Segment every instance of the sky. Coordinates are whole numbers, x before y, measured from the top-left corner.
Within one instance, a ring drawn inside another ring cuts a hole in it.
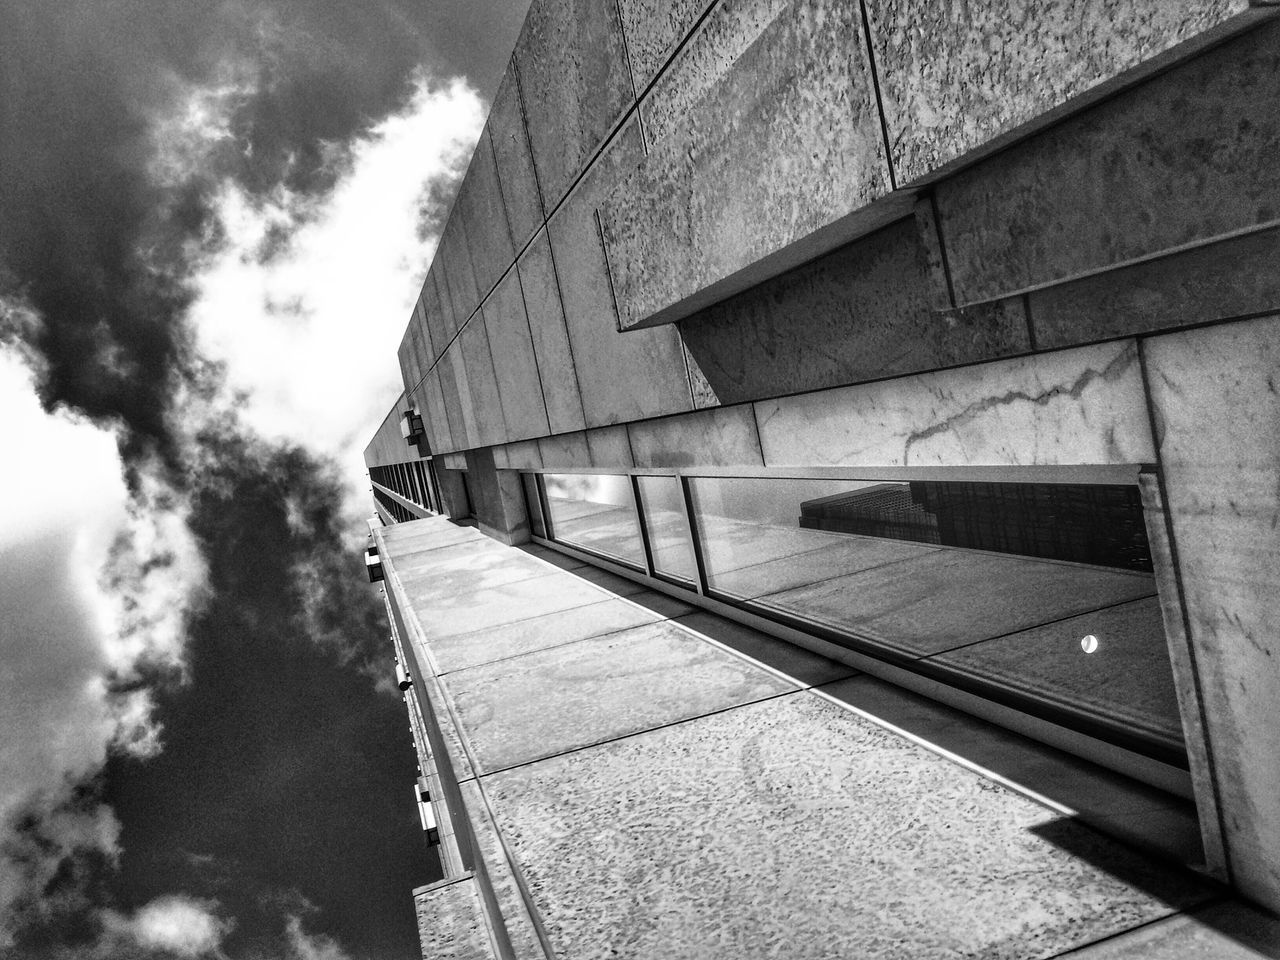
[[[0,0],[0,445],[6,468],[0,472],[0,955],[26,958],[219,958],[223,960],[377,960],[418,956],[410,889],[435,877],[413,802],[414,758],[378,593],[363,580],[361,519],[371,511],[360,452],[402,388],[395,353],[454,193],[525,15],[526,0]]]

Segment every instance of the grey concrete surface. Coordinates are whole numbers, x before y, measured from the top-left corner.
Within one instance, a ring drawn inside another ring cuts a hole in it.
[[[488,446],[505,441],[507,434],[488,337],[482,317],[478,316],[460,332],[458,339],[466,369],[466,380],[475,432],[473,446]],[[464,397],[464,411],[468,408]]]
[[[538,445],[540,457],[544,467],[551,469],[589,468],[591,464],[590,450],[586,440],[585,432],[580,431],[538,439]]]
[[[585,436],[592,466],[598,468],[611,468],[626,469],[634,465],[627,426],[620,425],[587,430]]]
[[[513,60],[500,83],[490,110],[488,128],[495,156],[506,214],[515,249],[521,250],[543,223],[544,211],[531,153]]]
[[[473,310],[489,292],[514,259],[514,250],[493,150],[489,140],[489,129],[487,124],[477,143],[456,199],[453,215],[461,217],[465,227],[467,248],[477,287],[477,301],[471,305]]]
[[[583,429],[585,422],[574,359],[561,302],[559,288],[545,230],[538,233],[519,259],[518,269],[538,367],[543,384],[550,430],[554,433]]]
[[[746,465],[759,467],[763,463],[753,410],[748,404],[734,407],[705,409],[658,420],[652,420],[631,424],[628,428],[637,465],[644,467],[685,467],[697,464],[712,466]]]
[[[422,955],[443,960],[496,960],[484,923],[482,905],[474,877],[468,874],[461,877],[440,882],[415,891],[415,902]]]
[[[505,428],[503,439],[509,441],[545,436],[550,432],[542,384],[536,361],[531,334],[518,275],[514,269],[502,279],[482,306],[483,321],[488,339]]]
[[[1065,955],[1063,960],[1275,960],[1280,957],[1280,920],[1241,903],[1234,902],[1207,906],[1163,920]]]
[[[654,78],[661,67],[688,33],[704,10],[716,0],[619,0],[618,6],[637,92],[641,92]]]

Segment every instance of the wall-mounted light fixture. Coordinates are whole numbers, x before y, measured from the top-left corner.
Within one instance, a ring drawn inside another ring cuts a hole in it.
[[[412,680],[408,675],[403,666],[397,661],[395,668],[398,688],[402,691],[407,691],[412,684]]]

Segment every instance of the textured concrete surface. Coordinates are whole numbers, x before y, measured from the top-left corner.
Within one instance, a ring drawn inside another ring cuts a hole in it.
[[[1153,462],[1154,455],[1137,351],[1132,341],[1112,343],[991,363],[755,403],[766,465],[908,465],[1132,463]]]
[[[455,329],[461,329],[480,302],[480,294],[469,251],[468,225],[456,204],[444,229],[437,249],[436,262],[442,266],[442,271],[439,275],[444,282],[441,292],[448,295],[448,303]]]
[[[528,139],[513,61],[501,80],[489,114],[488,129],[493,148],[508,222],[516,251],[522,248],[543,223],[544,213]]]
[[[1075,710],[1080,710],[1176,744],[1182,741],[1182,727],[1158,599],[1153,596],[964,647],[931,659]],[[1097,636],[1098,646],[1094,653],[1084,653],[1080,640],[1087,635]]]
[[[611,0],[534,0],[515,48],[515,62],[522,88],[533,157],[548,210],[559,202],[585,164],[634,97],[616,3]]]
[[[443,259],[438,252],[429,270],[427,279],[422,290],[422,302],[434,351],[437,357],[442,353],[457,330],[457,324],[454,319],[451,301],[446,282],[443,277]]]
[[[431,626],[427,636],[440,637],[477,631],[523,619],[598,602],[609,595],[592,585],[576,579],[571,582],[562,581],[557,572],[549,570],[546,575],[488,589],[459,592],[453,595],[452,602],[435,604],[430,608]],[[555,584],[556,590],[547,589]]]
[[[724,465],[762,465],[761,449],[752,408],[748,404],[735,407],[705,409],[672,417],[631,424],[628,428],[637,467],[687,467],[696,464],[707,466]]]
[[[639,163],[644,153],[638,124],[634,118],[628,122],[548,224],[550,242],[561,291],[564,314],[572,346],[587,426],[599,426],[690,409],[692,404],[678,333],[671,328],[621,334],[595,210],[602,200],[618,187],[619,181]]]
[[[719,282],[736,275],[764,257],[834,223],[890,191],[888,171],[858,7],[838,0],[813,0],[783,5],[774,0],[727,0],[713,9],[677,60],[654,87],[641,108],[654,145],[644,163],[601,208],[601,220],[623,328],[629,328]]]
[[[470,407],[475,428],[474,446],[486,446],[503,442],[507,435],[489,343],[482,316],[478,316],[460,332],[458,339],[466,369],[466,380],[471,402]]]
[[[1140,0],[1122,5],[1106,0],[1078,3],[1061,0],[1033,0],[1015,5],[987,0],[933,3],[923,7],[905,0],[870,0],[866,3],[897,182],[907,184],[1056,107],[1096,85],[1216,25],[1248,7],[1248,0]]]
[[[673,621],[662,621],[451,673],[444,680],[483,774],[794,690],[790,684],[736,656],[704,642]]]
[[[1000,296],[1276,219],[1280,174],[1280,118],[1271,107],[1280,97],[1280,24],[1272,23],[1219,47],[1147,83],[1131,93],[1105,103],[938,185],[936,195],[956,297],[962,303]]]
[[[487,126],[481,133],[456,199],[452,216],[460,216],[465,227],[467,249],[474,273],[478,298],[470,305],[473,310],[490,290],[514,259],[514,252],[494,155]]]
[[[556,433],[582,429],[585,422],[577,375],[561,302],[560,294],[546,233],[542,231],[536,235],[519,260],[518,270],[540,376],[545,386],[544,394],[550,429]]]
[[[853,668],[732,621],[726,620],[701,610],[679,618],[679,623],[750,658],[784,674],[798,685],[809,686],[829,683],[849,677],[856,672]]]
[[[1191,639],[1205,703],[1209,744],[1219,782],[1228,856],[1237,883],[1247,896],[1280,911],[1280,753],[1265,732],[1280,729],[1280,597],[1275,588],[1275,571],[1280,568],[1280,544],[1274,534],[1280,522],[1280,493],[1275,480],[1280,471],[1280,319],[1274,317],[1157,337],[1145,343],[1155,416],[1161,428],[1160,449],[1168,508],[1177,548]]]
[[[614,426],[594,429],[586,432],[585,436],[592,466],[598,468],[615,468],[626,469],[634,465],[626,426]]]
[[[465,392],[465,371],[461,363],[461,346],[455,341],[445,353],[435,367],[439,375],[446,415],[452,446],[443,452],[451,452],[465,449],[473,445],[471,438],[474,429],[470,421],[470,397]],[[464,377],[461,390],[459,383],[459,375]]]
[[[911,220],[905,220],[687,318],[679,324],[684,341],[720,403],[732,403],[991,359],[1027,350],[1029,343],[1021,301],[1005,301],[958,311],[936,312],[925,256]]]
[[[1037,291],[1030,295],[1030,313],[1034,320],[1037,344],[1042,348],[1062,346],[1280,310],[1280,274],[1272,266],[1280,260],[1280,230],[1267,230]]]
[[[518,440],[546,435],[550,432],[542,385],[535,357],[529,322],[527,318],[518,275],[514,269],[502,279],[482,307],[483,320],[488,339],[505,428],[505,441]]]
[[[623,630],[662,619],[660,615],[644,607],[625,600],[602,599],[590,604],[519,620],[471,633],[429,638],[429,645],[441,671],[446,673],[480,664],[495,662],[546,648]]]
[[[849,630],[910,654],[923,656],[1089,611],[1107,604],[1151,594],[1151,579],[1118,571],[946,548],[920,556],[760,597],[756,602],[837,629]]]
[[[481,901],[474,876],[468,873],[462,877],[419,888],[414,897],[422,955],[441,960],[495,960],[497,955],[493,952],[484,922]]]
[[[572,468],[589,468],[591,464],[590,450],[586,440],[585,432],[563,434],[539,439],[538,444],[542,464],[547,468],[567,469]]]
[[[1277,960],[1280,956],[1280,920],[1240,903],[1225,903],[1205,907],[1169,918],[1067,954],[1063,960],[1201,960]]]
[[[465,810],[475,842],[475,852],[482,860],[484,870],[500,912],[505,930],[515,956],[519,960],[545,960],[546,956],[510,864],[501,846],[500,837],[485,805],[479,784],[474,780],[461,785],[461,793]],[[424,960],[429,960],[429,955],[424,955]]]
[[[620,15],[637,92],[642,92],[681,41],[688,33],[704,10],[716,0],[619,0]]]
[[[514,555],[501,544],[492,540],[488,544],[468,541],[448,547],[413,553],[404,550],[398,551],[396,569],[401,581],[411,593],[415,601],[432,605],[439,601],[446,601],[460,590],[473,591],[545,575],[548,568],[530,556]]]
[[[438,366],[427,374],[415,395],[415,400],[419,402],[432,453],[447,452],[458,448],[461,444],[455,444],[451,431],[441,381],[442,369]]]
[[[500,826],[520,863],[558,955],[568,958],[592,956],[699,958],[718,956],[1045,957],[1155,919],[1206,897],[1193,880],[1150,862],[1010,791],[808,693],[756,703],[485,777]]]

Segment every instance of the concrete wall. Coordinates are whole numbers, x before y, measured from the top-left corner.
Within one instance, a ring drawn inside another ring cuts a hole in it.
[[[407,406],[403,393],[387,413],[364,452],[364,461],[367,467],[397,464],[418,458],[418,448],[407,444],[401,433],[400,418]]]
[[[534,3],[400,349],[407,396],[423,411],[432,448],[463,464],[491,523],[523,536],[500,485],[510,469],[718,465],[791,466],[1155,463],[1175,589],[1167,632],[1187,640],[1181,671],[1186,729],[1204,732],[1191,746],[1206,837],[1222,836],[1222,875],[1259,902],[1280,908],[1280,695],[1277,500],[1280,256],[1280,28],[1273,5],[1211,0],[912,4],[870,0],[863,7],[820,0],[547,1]]]

